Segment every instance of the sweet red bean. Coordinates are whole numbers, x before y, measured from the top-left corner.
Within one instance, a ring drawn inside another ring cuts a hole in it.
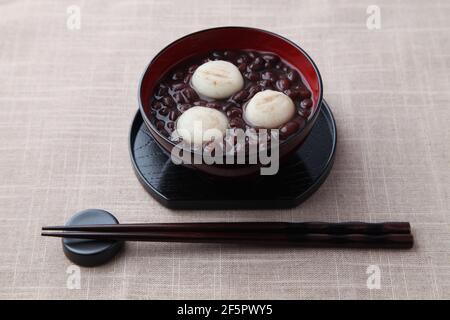
[[[249,59],[248,55],[244,54],[242,55],[240,55],[236,61],[239,64],[243,63],[247,63],[250,59]]]
[[[301,87],[303,88],[299,89],[299,95],[301,99],[307,99],[311,97],[311,92],[305,87]]]
[[[291,70],[287,73],[287,77],[290,81],[294,82],[298,80],[299,79],[299,75],[297,71],[293,70]]]
[[[232,102],[228,102],[226,103],[222,106],[222,110],[226,112],[229,109],[234,107],[237,108],[239,107],[236,103]]]
[[[293,100],[297,98],[299,94],[298,91],[299,90],[292,89],[288,89],[283,92]]]
[[[236,118],[231,119],[229,123],[230,125],[230,127],[234,128],[245,129],[246,125],[243,119],[238,117],[234,117]]]
[[[158,89],[156,93],[156,97],[157,96],[161,97],[167,94],[168,92],[168,87],[162,84],[161,84]]]
[[[254,61],[255,64],[263,65],[265,61],[264,60],[264,59],[260,57],[256,57]]]
[[[282,91],[287,90],[290,86],[290,81],[287,79],[281,79],[276,82],[276,86],[278,89],[278,90]]]
[[[208,102],[206,105],[207,107],[212,108],[219,110],[223,109],[222,108],[220,104],[212,102]]]
[[[306,109],[310,109],[313,105],[313,101],[310,99],[305,99],[301,101],[301,107]]]
[[[258,57],[249,65],[249,67],[251,70],[258,71],[264,68],[264,60],[263,62],[262,58]]]
[[[245,63],[240,63],[238,67],[239,71],[244,72],[245,72],[247,68],[247,64]]]
[[[170,120],[174,121],[178,118],[179,114],[177,110],[173,110],[169,112],[169,116],[168,116]]]
[[[158,130],[160,130],[164,129],[164,122],[159,120],[159,121],[156,122],[156,126]]]
[[[249,93],[248,99],[249,98],[253,97],[256,93],[257,93],[263,90],[264,89],[260,86],[258,85],[254,85],[252,86],[248,89]]]
[[[176,103],[180,104],[181,103],[185,103],[189,102],[181,92],[177,92],[173,94],[173,99],[174,99]]]
[[[192,76],[192,74],[187,74],[184,79],[183,82],[187,84],[190,83]]]
[[[251,81],[256,81],[260,79],[260,74],[258,72],[250,71],[252,72],[247,72],[245,75],[246,78]]]
[[[181,80],[184,78],[184,72],[180,71],[175,72],[172,76],[172,80],[176,81]]]
[[[191,66],[188,68],[188,73],[194,73],[195,71],[198,67],[199,66],[195,64]]]
[[[269,80],[261,80],[263,81],[258,81],[258,84],[265,89],[273,87],[273,81]]]
[[[240,108],[232,107],[228,109],[226,113],[227,117],[231,118],[242,117],[242,110]]]
[[[261,57],[266,61],[267,64],[268,62],[268,67],[270,67],[272,66],[280,60],[278,56],[267,54],[266,54]]]
[[[237,55],[238,54],[234,51],[226,50],[228,51],[225,51],[223,55],[227,60],[231,60],[235,58]]]
[[[176,106],[176,104],[172,97],[169,96],[165,96],[162,100],[162,102],[165,106],[174,107]]]
[[[166,127],[169,132],[173,132],[175,127],[175,123],[173,122],[167,122]]]
[[[302,117],[306,119],[310,116],[311,112],[310,110],[312,109],[299,109],[298,112],[298,114]]]
[[[269,80],[273,82],[277,80],[277,77],[274,72],[268,71],[264,72],[263,72],[261,76],[263,80]]]
[[[157,102],[153,104],[152,107],[153,110],[157,110],[161,109],[162,105],[163,106],[161,102]]]
[[[189,104],[179,104],[178,106],[178,110],[182,113],[189,109],[190,107],[191,109],[191,105]]]
[[[194,89],[190,88],[191,87],[187,87],[182,90],[182,93],[184,97],[185,97],[187,101],[185,102],[192,102],[198,99],[199,98],[197,94]]]
[[[222,53],[218,51],[214,51],[213,53],[212,51],[212,55],[211,53],[212,58],[217,59],[223,59],[223,55]]]
[[[244,89],[239,91],[232,96],[232,100],[236,101],[237,102],[241,102],[248,98],[248,92]]]
[[[198,100],[193,103],[195,106],[205,106],[207,103],[207,101],[203,100]]]
[[[179,82],[181,83],[176,83],[172,85],[172,90],[177,91],[182,89],[186,87],[186,84],[183,82]]]
[[[167,106],[163,106],[163,108],[162,106],[160,110],[159,108],[159,114],[163,116],[167,116],[169,114],[170,110]]]
[[[288,137],[294,133],[300,128],[299,123],[292,121],[291,121],[287,123],[280,128],[280,136],[283,140],[284,139]]]

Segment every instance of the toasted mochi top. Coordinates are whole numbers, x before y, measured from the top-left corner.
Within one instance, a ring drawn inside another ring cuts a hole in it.
[[[258,92],[248,103],[245,108],[244,114],[246,121],[254,126],[269,129],[277,128],[289,121],[295,115],[295,105],[291,98],[284,93],[272,90],[263,90],[265,91]]]
[[[185,142],[200,146],[205,142],[211,141],[213,139],[222,138],[225,134],[228,127],[228,118],[221,112],[215,109],[201,106],[195,106],[185,111],[178,119],[176,123],[176,134],[180,136]]]
[[[207,62],[199,66],[194,73],[191,80],[192,87],[196,90],[198,94],[211,98],[220,99],[228,98],[243,88],[244,80],[238,68],[230,62],[219,60]]]

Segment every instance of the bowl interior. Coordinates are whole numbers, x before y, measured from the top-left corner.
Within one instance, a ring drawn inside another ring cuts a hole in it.
[[[312,61],[302,49],[290,41],[278,35],[263,30],[243,27],[223,27],[200,31],[186,36],[170,44],[157,55],[149,65],[142,79],[139,92],[141,103],[144,113],[144,118],[146,118],[149,110],[151,97],[155,87],[159,81],[173,66],[190,57],[204,53],[205,54],[215,50],[243,50],[247,49],[261,51],[268,51],[276,54],[300,71],[311,90],[314,104],[312,118],[317,110],[322,97],[322,85],[319,73]]]

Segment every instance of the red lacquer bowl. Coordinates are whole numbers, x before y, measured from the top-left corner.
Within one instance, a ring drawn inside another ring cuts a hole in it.
[[[173,66],[190,57],[202,54],[207,54],[215,50],[243,50],[248,49],[275,53],[294,67],[299,70],[311,90],[313,103],[311,115],[303,128],[282,142],[279,147],[280,162],[299,148],[311,130],[319,114],[322,101],[323,87],[319,71],[314,63],[304,50],[291,41],[271,32],[253,28],[243,27],[220,27],[201,31],[190,34],[171,43],[155,56],[146,69],[140,83],[138,96],[140,111],[145,123],[156,142],[165,153],[170,154],[175,144],[160,133],[152,123],[150,119],[150,103],[155,87],[163,77]],[[196,169],[213,176],[228,177],[239,177],[259,174],[261,164],[215,164],[211,165],[203,164],[186,164],[185,166]]]

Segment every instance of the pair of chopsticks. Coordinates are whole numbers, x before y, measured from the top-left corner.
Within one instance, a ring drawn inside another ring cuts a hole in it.
[[[94,225],[53,226],[43,227],[42,236],[118,241],[176,242],[199,243],[235,243],[269,245],[285,245],[305,247],[337,247],[360,248],[381,248],[404,249],[412,248],[414,242],[409,222],[395,222],[373,223],[355,222],[335,223],[313,222],[292,223],[282,222],[238,222],[236,223],[162,223],[140,224]]]

